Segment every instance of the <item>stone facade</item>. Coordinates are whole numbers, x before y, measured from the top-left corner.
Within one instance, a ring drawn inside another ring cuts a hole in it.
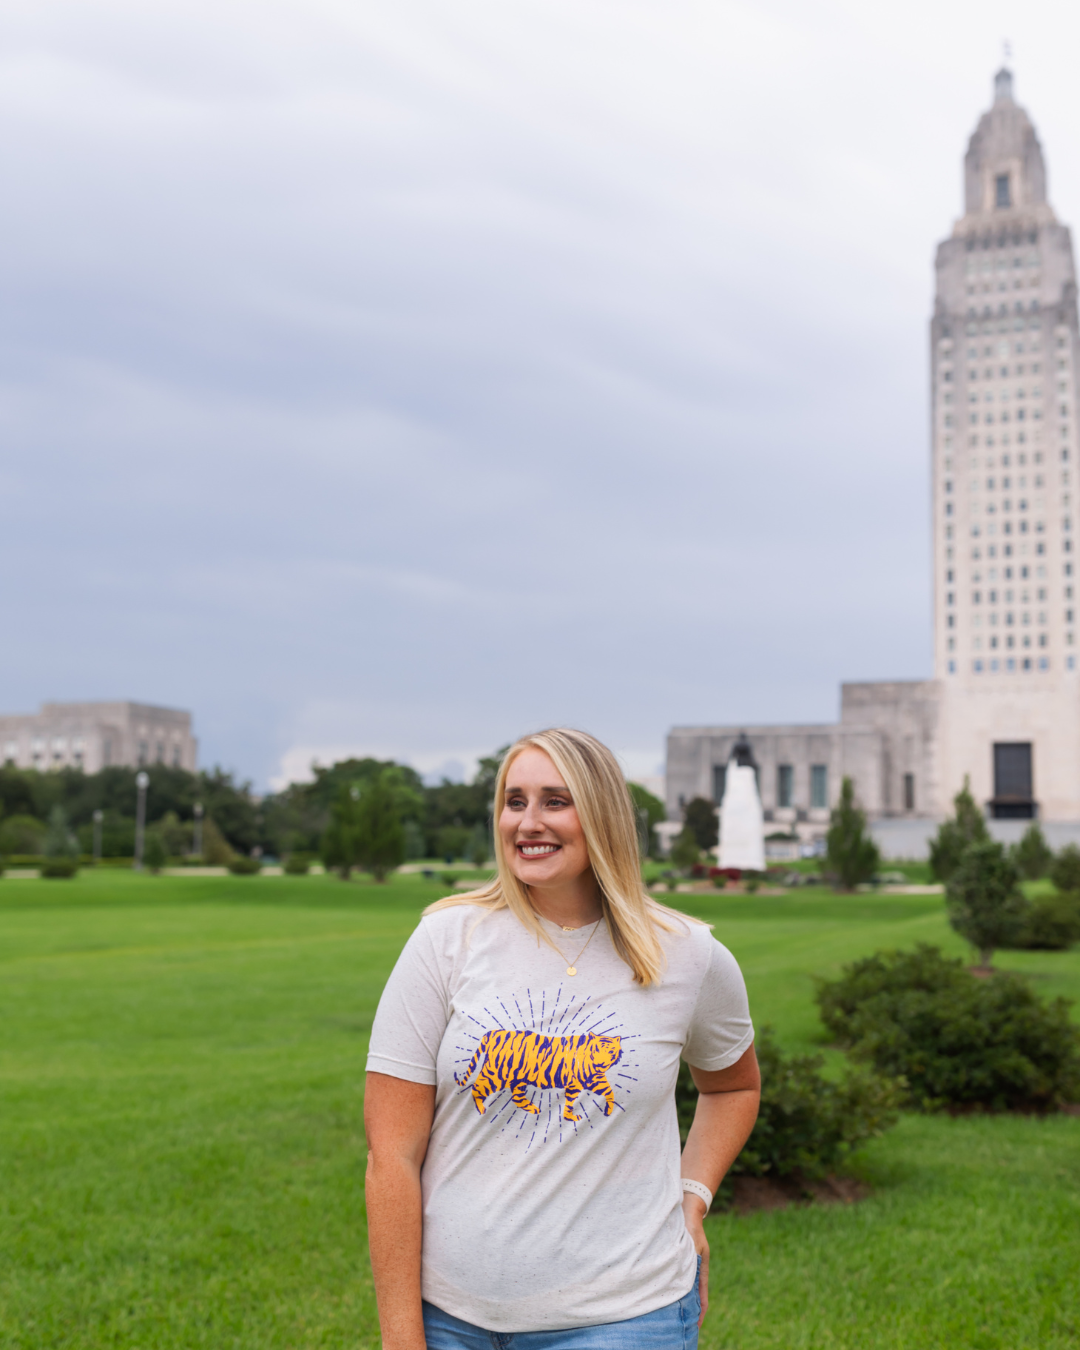
[[[767,818],[819,831],[846,775],[853,777],[859,799],[873,820],[916,823],[943,817],[966,776],[991,817],[1002,821],[1038,818],[1063,826],[1080,821],[1080,674],[1077,670],[1074,586],[1077,472],[1076,392],[1080,369],[1080,331],[1071,236],[1047,202],[1045,164],[1034,126],[1013,97],[1012,75],[1003,69],[994,80],[994,101],[972,135],[964,162],[965,211],[937,250],[935,307],[931,323],[932,413],[931,441],[935,678],[927,681],[843,685],[840,722],[836,725],[674,728],[668,740],[667,807],[673,820],[692,795],[717,797],[724,764],[740,732],[751,740]]]
[[[192,733],[190,712],[128,702],[45,703],[37,714],[0,715],[0,757],[4,763],[43,770],[77,766],[89,773],[114,765],[134,766],[161,763],[195,772],[197,760],[197,742]]]

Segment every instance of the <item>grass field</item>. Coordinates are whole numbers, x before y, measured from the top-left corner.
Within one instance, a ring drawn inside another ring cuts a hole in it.
[[[382,982],[420,910],[438,886],[412,877],[383,886],[325,878],[161,878],[85,873],[70,882],[0,880],[0,1345],[18,1350],[53,1347],[254,1350],[373,1346],[378,1343],[364,1232],[361,1102],[366,1039]],[[858,1169],[875,1191],[862,1205],[711,1219],[714,1303],[702,1345],[716,1348],[960,1347],[1056,1350],[1080,1344],[1080,1118],[909,1118],[859,1155]],[[808,889],[782,897],[674,896],[711,922],[744,965],[756,1020],[773,1022],[787,1049],[814,1047],[819,1037],[810,978],[877,948],[931,940],[960,953],[944,922],[940,896],[834,896]],[[1024,971],[1044,994],[1080,995],[1080,953],[1003,953],[997,964]]]

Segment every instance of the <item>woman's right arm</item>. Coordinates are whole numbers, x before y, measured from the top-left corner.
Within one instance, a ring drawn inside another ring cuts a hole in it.
[[[368,1148],[366,1191],[370,1254],[384,1350],[426,1350],[421,1303],[421,1256],[422,1212],[420,1170],[427,1150],[434,1112],[435,1087],[369,1071],[366,1078],[364,1117]]]

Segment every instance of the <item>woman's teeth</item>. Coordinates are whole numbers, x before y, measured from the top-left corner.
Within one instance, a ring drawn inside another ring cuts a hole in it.
[[[532,846],[520,845],[519,849],[523,856],[532,857],[542,856],[551,854],[558,850],[558,846],[552,845],[540,845]]]

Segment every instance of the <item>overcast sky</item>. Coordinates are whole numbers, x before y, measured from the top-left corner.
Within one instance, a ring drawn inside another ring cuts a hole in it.
[[[222,763],[263,787],[336,752],[395,754],[426,771],[488,751],[527,729],[560,721],[589,728],[623,752],[635,772],[657,767],[670,724],[834,719],[840,680],[929,675],[927,345],[934,247],[960,211],[961,158],[1010,37],[1018,98],[1032,113],[1048,158],[1051,200],[1065,221],[1080,220],[1079,10],[1066,4],[613,0],[181,0],[8,0],[0,14],[0,172],[3,178],[0,440],[1,712],[31,711],[44,699],[128,698],[192,709],[204,764]]]

